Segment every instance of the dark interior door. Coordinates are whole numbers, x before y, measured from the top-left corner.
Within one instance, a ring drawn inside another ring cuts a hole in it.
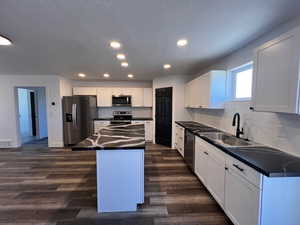
[[[34,92],[30,92],[30,101],[31,107],[30,105],[31,109],[31,114],[32,130],[32,136],[36,136],[37,135],[36,124],[36,113],[35,98],[35,94]]]
[[[171,147],[172,139],[172,87],[168,87],[170,88],[164,88],[156,89],[155,92],[156,103],[155,122],[155,139],[157,144],[159,144]]]

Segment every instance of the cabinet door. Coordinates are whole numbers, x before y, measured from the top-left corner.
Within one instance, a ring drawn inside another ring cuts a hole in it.
[[[264,45],[257,50],[254,65],[254,73],[253,92],[252,105],[256,111],[284,112],[287,113],[298,113],[299,81],[299,71],[300,49],[300,33],[298,28]]]
[[[225,192],[226,190],[225,199],[225,209],[228,215],[233,222],[237,225],[260,225],[260,216],[259,212],[260,204],[260,189],[256,187],[250,183],[245,179],[241,177],[233,171],[229,169],[226,173],[226,181]]]
[[[209,172],[209,176],[207,176],[207,188],[208,188],[215,199],[222,207],[224,207],[225,201],[224,202],[225,196],[225,158],[223,158],[216,154],[214,154],[214,151],[208,151],[208,155],[206,165],[207,163],[207,169]]]
[[[201,89],[200,84],[201,86],[201,80],[200,78],[202,77],[197,77],[199,78],[194,79],[192,82],[190,101],[191,103],[192,101],[192,107],[195,108],[201,108],[201,95],[200,93]]]
[[[185,107],[187,108],[191,107],[191,82],[190,82],[186,84],[185,85]]]
[[[132,106],[135,107],[142,107],[144,103],[144,95],[143,88],[132,88]]]
[[[152,88],[145,88],[143,89],[144,95],[144,101],[143,106],[146,107],[152,107],[152,103],[153,97]]]
[[[132,88],[122,88],[121,91],[122,96],[123,95],[127,95],[132,96],[133,93]]]
[[[121,88],[116,87],[118,88],[112,88],[111,91],[113,96],[118,96],[123,95],[123,89]]]
[[[73,95],[97,95],[97,88],[95,87],[74,87],[73,90]]]
[[[99,131],[100,129],[109,125],[110,123],[110,121],[94,121],[94,133],[100,132]]]
[[[97,88],[97,106],[100,107],[111,107],[112,105],[112,93],[110,88]]]
[[[153,130],[152,121],[146,121],[145,124],[145,140],[148,141],[152,141],[153,139]]]
[[[208,170],[207,161],[207,155],[205,150],[201,144],[201,140],[199,137],[195,137],[195,172],[196,174],[203,183],[204,184],[206,185],[207,183]]]
[[[200,104],[202,108],[209,108],[210,104],[209,105],[210,99],[210,75],[209,73],[201,76],[199,77],[201,78],[199,83],[200,83],[199,91],[200,91],[199,97],[200,101]]]

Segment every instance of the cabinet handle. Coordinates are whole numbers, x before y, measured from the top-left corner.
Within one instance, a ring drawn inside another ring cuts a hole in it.
[[[209,155],[209,153],[205,151],[204,154]]]
[[[242,172],[244,171],[244,169],[235,164],[232,165]]]
[[[254,107],[249,107],[250,110],[254,110]]]
[[[225,167],[225,170],[228,170],[228,167]]]

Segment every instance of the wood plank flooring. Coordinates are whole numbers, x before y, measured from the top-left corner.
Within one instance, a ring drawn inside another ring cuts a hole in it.
[[[18,149],[0,149],[0,225],[101,225],[167,225],[171,224],[178,225],[232,225],[232,224],[205,188],[187,168],[177,151],[158,145],[149,144],[145,153],[145,204],[140,206],[138,212],[124,213],[114,213],[96,214],[96,189],[95,152],[73,152],[69,149],[50,149],[39,144],[30,144]]]

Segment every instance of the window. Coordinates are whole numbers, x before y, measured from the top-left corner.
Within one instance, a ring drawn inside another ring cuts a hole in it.
[[[249,63],[231,71],[232,89],[232,99],[235,100],[247,100],[251,99],[252,93],[252,82],[253,68],[253,64]]]

